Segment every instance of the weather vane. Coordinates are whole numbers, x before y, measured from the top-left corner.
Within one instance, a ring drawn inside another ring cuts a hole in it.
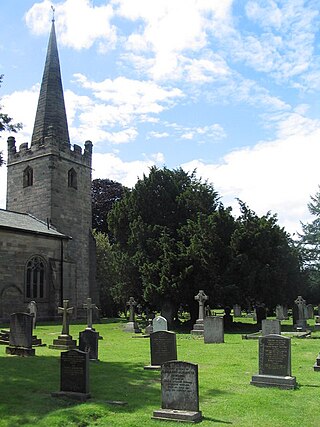
[[[54,13],[55,15],[55,7],[54,9],[53,5],[51,5],[52,13],[52,22],[56,21],[55,20]]]

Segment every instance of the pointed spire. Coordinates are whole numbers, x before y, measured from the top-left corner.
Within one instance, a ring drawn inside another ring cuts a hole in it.
[[[67,120],[62,85],[58,52],[56,38],[54,20],[54,13],[53,15],[52,24],[43,76],[41,86],[32,138],[31,145],[38,144],[43,144],[45,136],[55,135],[57,142],[62,142],[70,144]]]

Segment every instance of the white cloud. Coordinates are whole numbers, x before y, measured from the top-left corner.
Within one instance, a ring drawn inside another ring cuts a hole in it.
[[[66,0],[66,1],[55,5],[55,12],[57,32],[60,44],[79,50],[89,48],[98,40],[98,50],[103,53],[114,46],[117,38],[115,27],[109,23],[113,16],[113,10],[111,5],[97,6],[93,6],[89,0]],[[49,22],[52,17],[51,4],[50,0],[45,0],[40,3],[35,3],[26,15],[26,22],[29,28],[36,34],[46,34],[50,28]]]
[[[152,52],[154,56],[154,61],[149,71],[154,79],[171,78],[178,70],[178,65],[179,54],[185,51],[192,52],[197,52],[208,44],[207,35],[208,29],[222,32],[223,25],[230,20],[232,0],[204,0],[200,2],[192,0],[163,0],[158,2],[147,0],[114,0],[114,4],[118,5],[117,14],[133,21],[141,20],[145,23],[127,38],[127,48],[136,52]]]
[[[305,222],[311,219],[306,205],[310,200],[310,195],[316,194],[320,180],[318,161],[320,154],[320,125],[309,132],[305,130],[270,142],[260,143],[251,148],[247,147],[230,153],[225,156],[221,164],[207,164],[202,160],[195,160],[181,166],[185,169],[190,171],[197,168],[197,174],[213,183],[221,196],[225,205],[236,207],[237,203],[234,198],[239,198],[248,204],[257,214],[262,215],[269,211],[278,214],[279,224],[285,227],[288,232],[293,233],[297,231],[301,231],[297,219]]]
[[[148,175],[151,166],[156,165],[161,167],[164,161],[164,157],[162,153],[156,153],[141,160],[127,161],[126,163],[113,153],[97,154],[93,153],[93,180],[98,178],[103,179],[107,178],[121,183],[130,188],[134,186],[139,178],[143,178],[143,174]]]

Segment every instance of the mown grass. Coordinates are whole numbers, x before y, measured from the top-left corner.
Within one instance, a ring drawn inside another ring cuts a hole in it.
[[[176,422],[151,421],[152,411],[161,407],[160,386],[160,373],[156,371],[146,371],[142,368],[150,362],[149,339],[139,338],[123,332],[123,322],[109,320],[95,326],[104,339],[99,342],[99,362],[90,362],[90,391],[93,398],[84,403],[51,397],[51,392],[59,391],[60,371],[60,352],[46,347],[36,347],[36,356],[27,358],[5,355],[5,346],[0,346],[0,427],[28,426],[63,427],[108,426],[112,427],[177,426]],[[313,333],[311,339],[292,339],[292,374],[297,377],[298,387],[295,391],[270,388],[258,388],[250,385],[251,376],[258,372],[258,340],[242,340],[242,334],[255,329],[251,319],[240,319],[248,325],[240,323],[234,332],[225,334],[225,344],[204,344],[202,339],[192,338],[189,333],[177,333],[177,343],[178,359],[199,364],[200,407],[204,417],[203,426],[225,426],[248,427],[252,426],[277,427],[320,427],[320,372],[314,372],[313,365],[320,349],[320,332]],[[61,331],[61,324],[42,324],[37,326],[36,333],[48,346]],[[70,331],[75,339],[86,325],[71,325]],[[124,406],[109,404],[109,400],[127,402]]]

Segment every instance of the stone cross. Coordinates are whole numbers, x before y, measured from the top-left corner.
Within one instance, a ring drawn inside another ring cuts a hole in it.
[[[130,314],[129,317],[129,322],[134,322],[134,308],[137,304],[133,297],[130,297],[128,303],[127,301],[127,305],[129,305]]]
[[[58,314],[62,314],[63,316],[63,320],[62,335],[69,335],[69,328],[68,315],[71,315],[73,312],[74,308],[72,307],[68,307],[69,300],[63,300],[63,307],[58,307]]]
[[[92,323],[93,325],[92,316],[93,309],[97,309],[97,307],[96,305],[92,303],[92,299],[91,298],[87,298],[87,303],[85,303],[83,304],[83,308],[87,310],[87,329],[92,329]]]
[[[305,313],[304,309],[306,301],[301,297],[303,296],[297,296],[299,297],[295,300],[295,304],[298,306],[299,320],[301,320],[305,319]]]
[[[193,298],[198,301],[199,305],[199,316],[198,320],[203,320],[204,318],[204,303],[209,299],[207,295],[205,294],[203,290],[199,290],[199,293]]]

